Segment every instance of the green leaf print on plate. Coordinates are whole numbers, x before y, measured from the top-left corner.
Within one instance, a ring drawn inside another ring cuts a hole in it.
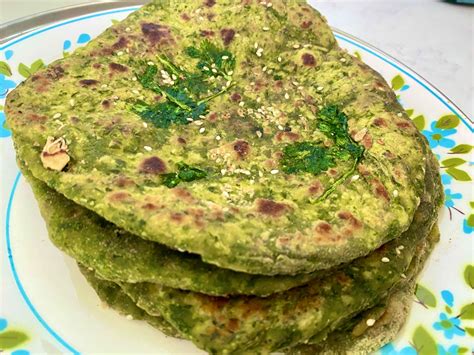
[[[435,126],[436,128],[443,129],[450,129],[454,128],[458,126],[460,122],[460,119],[455,115],[445,115],[438,120]]]
[[[423,326],[418,326],[413,334],[412,341],[413,345],[416,350],[418,355],[433,355],[438,353],[438,351],[436,343],[432,336],[427,332]]]
[[[466,306],[462,307],[460,314],[460,318],[464,320],[473,320],[474,318],[474,303],[470,303],[472,304],[464,305]]]
[[[467,285],[472,289],[474,289],[474,265],[467,265],[464,271],[464,279]]]
[[[29,66],[29,67],[23,63],[20,63],[18,67],[18,71],[20,75],[21,75],[25,78],[27,78],[35,73],[39,70],[45,67],[45,66],[44,62],[40,59],[38,59]]]
[[[391,82],[392,89],[396,91],[401,89],[404,86],[405,82],[403,78],[399,75],[398,75],[394,77]]]
[[[15,348],[27,341],[30,338],[24,332],[15,330],[6,330],[8,331],[1,332],[0,335],[0,350],[7,350]]]
[[[466,144],[461,144],[454,147],[450,150],[450,154],[465,154],[470,153],[473,147],[472,145]]]
[[[0,74],[2,74],[9,77],[12,75],[12,72],[10,67],[9,64],[3,61],[0,61]]]
[[[417,298],[420,303],[421,304],[427,308],[430,307],[436,307],[437,301],[436,303],[436,298],[430,290],[419,284],[417,284],[415,294]]]

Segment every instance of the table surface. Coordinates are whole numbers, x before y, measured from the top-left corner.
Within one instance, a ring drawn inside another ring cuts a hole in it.
[[[455,5],[435,0],[310,0],[308,1],[324,14],[332,26],[358,37],[388,53],[410,67],[443,92],[469,116],[474,117],[474,7]],[[28,15],[64,6],[97,1],[91,0],[0,0],[0,24]]]

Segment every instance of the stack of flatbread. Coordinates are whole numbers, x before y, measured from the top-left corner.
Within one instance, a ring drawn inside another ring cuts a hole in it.
[[[299,1],[216,0],[154,1],[146,5],[75,52],[30,77],[8,96],[6,111],[20,167],[34,191],[54,245],[77,261],[87,280],[106,304],[124,314],[147,322],[168,335],[189,340],[210,353],[320,353],[369,352],[392,340],[406,319],[416,277],[439,236],[435,225],[442,196],[437,161],[382,77],[358,59],[341,50],[324,18],[314,9]]]

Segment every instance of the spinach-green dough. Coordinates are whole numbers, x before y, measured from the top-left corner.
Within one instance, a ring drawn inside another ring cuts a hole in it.
[[[144,240],[127,232],[108,222],[93,212],[69,200],[32,176],[26,168],[22,166],[23,174],[31,185],[48,228],[49,237],[56,246],[82,264],[93,269],[101,278],[118,282],[147,282],[158,283],[169,287],[195,291],[212,295],[244,294],[265,296],[304,284],[316,276],[317,272],[292,276],[283,275],[271,276],[248,274],[220,268],[203,262],[198,256],[173,250],[160,244]]]
[[[35,177],[76,203],[88,208],[119,227],[145,239],[160,243],[174,249],[199,255],[204,261],[227,269],[256,274],[299,274],[332,267],[366,255],[408,229],[424,190],[424,170],[422,140],[388,85],[377,73],[339,47],[328,25],[319,13],[301,1],[154,0],[67,57],[59,60],[33,75],[8,95],[5,111],[19,157]]]
[[[90,285],[92,286],[99,297],[105,304],[125,316],[138,320],[144,320],[168,336],[175,337],[180,337],[179,333],[167,322],[162,317],[156,316],[151,316],[139,307],[121,290],[120,286],[113,282],[97,278],[94,272],[80,265],[80,270]]]
[[[377,304],[380,299],[386,297],[392,287],[405,278],[411,262],[417,250],[417,246],[429,233],[437,218],[437,213],[442,200],[436,161],[433,156],[428,162],[426,174],[427,191],[423,197],[410,228],[398,238],[386,244],[366,257],[360,258],[340,269],[311,281],[306,285],[263,298],[253,296],[213,297],[188,291],[183,291],[149,283],[129,284],[121,284],[122,289],[131,297],[138,306],[151,314],[159,314],[171,324],[186,338],[191,340],[199,347],[211,353],[228,353],[249,351],[269,352],[311,341],[314,336],[328,333],[356,314]]]

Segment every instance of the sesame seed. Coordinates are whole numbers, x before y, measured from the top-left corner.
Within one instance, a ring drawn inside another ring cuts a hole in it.
[[[137,78],[136,77],[132,77],[132,81],[137,81]]]
[[[209,71],[209,68],[206,66],[205,65],[202,69],[206,71]]]
[[[139,90],[135,89],[131,91],[135,94],[139,94]]]
[[[265,5],[269,8],[273,6],[274,5],[270,2]]]
[[[404,279],[408,278],[407,277],[403,272],[400,276]]]
[[[117,54],[119,56],[123,55],[125,53],[122,51],[118,51]]]
[[[278,169],[274,169],[269,172],[273,175],[274,175],[279,173],[279,170]]]
[[[317,87],[317,91],[322,91],[324,88],[325,87],[319,86]]]
[[[243,107],[245,104],[244,100],[243,102],[242,100],[239,104],[239,106]]]
[[[61,117],[61,113],[58,113],[54,114],[53,118],[56,119]]]
[[[344,63],[347,61],[346,58],[341,58],[340,61]]]
[[[384,257],[380,260],[384,263],[388,263],[390,260],[389,258],[385,257]]]
[[[292,48],[296,49],[300,48],[300,45],[298,44],[296,44],[292,46],[294,47]]]
[[[217,71],[214,67],[211,71],[214,73],[217,73]]]
[[[223,191],[223,193],[222,193],[224,197],[229,198],[230,196],[228,192],[227,191]]]
[[[280,57],[277,58],[278,62],[282,62],[282,58]]]
[[[262,70],[264,72],[266,72],[267,68],[267,66],[264,66]]]
[[[229,59],[229,56],[225,55],[223,57],[222,55],[222,60],[226,60]]]
[[[131,30],[130,26],[129,28],[128,26],[125,30],[126,32],[130,32]]]
[[[189,122],[193,122],[193,119],[188,117],[188,118],[185,119]]]
[[[199,133],[204,133],[206,129],[203,127],[199,129]]]
[[[254,47],[256,49],[259,47],[258,42],[255,42]]]
[[[193,122],[195,123],[193,124],[200,126],[203,124],[203,121],[199,120],[197,120]]]
[[[147,128],[148,126],[149,125],[145,122],[141,123],[143,124],[143,127]]]
[[[351,181],[353,181],[353,182],[359,179],[361,177],[358,175],[354,175],[353,177],[352,175]]]
[[[283,131],[284,129],[285,128],[281,125],[278,125],[278,129]]]
[[[284,96],[285,98],[286,99],[288,100],[290,97],[291,96],[287,93],[286,92]]]
[[[221,175],[225,175],[227,171],[226,169],[221,169]]]
[[[299,83],[297,81],[293,81],[292,84],[295,86],[299,86]]]
[[[398,190],[394,190],[393,192],[393,196],[396,197],[399,195],[399,194]]]
[[[368,325],[366,326],[372,327],[375,323],[376,322],[375,319],[367,319],[366,324]]]
[[[234,72],[232,71],[230,71],[226,74],[230,76],[233,75]]]
[[[264,31],[268,31],[271,29],[268,27],[263,27],[262,30]]]
[[[261,98],[259,96],[256,100],[257,103],[260,103],[261,102]]]
[[[149,146],[144,146],[144,148],[145,150],[150,152],[151,150],[152,152],[152,148]]]
[[[402,113],[398,113],[397,115],[398,117],[402,117],[404,115]]]
[[[261,138],[262,136],[263,135],[261,131],[256,131],[256,134],[258,138]]]
[[[75,104],[75,100],[74,99],[70,99],[70,101],[69,102],[71,107],[73,107]]]
[[[240,169],[239,173],[240,172],[242,174],[249,176],[251,175],[251,172],[248,170],[244,169]]]
[[[215,138],[217,141],[221,140],[221,138],[218,134]]]
[[[128,320],[133,320],[133,316],[131,315],[127,315],[126,318]]]

